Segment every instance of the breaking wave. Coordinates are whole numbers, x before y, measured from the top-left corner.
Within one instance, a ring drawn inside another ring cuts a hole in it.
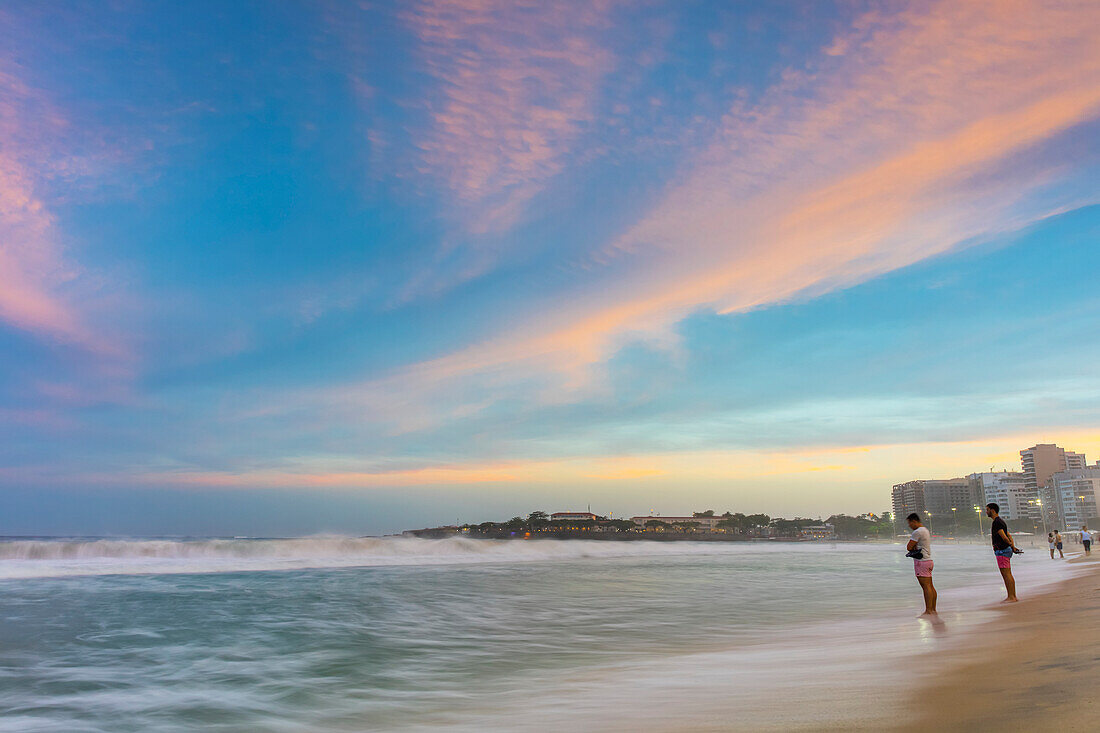
[[[562,561],[594,558],[727,553],[732,549],[726,544],[682,542],[551,540],[487,540],[463,538],[425,539],[406,537],[322,537],[290,539],[123,540],[117,539],[15,540],[0,541],[0,579],[81,575],[231,572],[306,568]]]

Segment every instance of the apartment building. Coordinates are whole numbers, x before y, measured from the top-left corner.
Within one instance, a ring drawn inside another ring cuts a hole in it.
[[[932,479],[914,480],[892,486],[892,509],[895,519],[895,523],[900,525],[910,513],[916,512],[926,519],[930,517],[944,517],[961,511],[973,512],[975,507],[983,504],[980,486],[976,486],[968,476],[948,479]]]
[[[1058,498],[1058,509],[1062,520],[1055,526],[1069,530],[1079,530],[1084,524],[1094,528],[1100,525],[1100,502],[1100,465],[1075,470],[1061,471],[1052,475],[1049,482],[1052,491]]]
[[[1067,471],[1082,470],[1087,467],[1086,455],[1066,450],[1054,444],[1038,444],[1020,452],[1022,472],[1024,476],[1026,491],[1037,493],[1042,505],[1042,518],[1046,526],[1051,528],[1064,526],[1065,519],[1061,503],[1061,496],[1051,480],[1055,473]]]
[[[915,512],[924,516],[927,512],[924,497],[924,481],[914,480],[892,486],[892,510],[895,523],[902,523],[910,513]]]
[[[969,477],[974,495],[979,498],[975,505],[982,506],[991,502],[999,504],[1001,516],[1009,521],[1022,520],[1037,522],[1041,521],[1040,496],[1038,491],[1028,491],[1024,474],[1020,472],[1003,471],[971,473]]]

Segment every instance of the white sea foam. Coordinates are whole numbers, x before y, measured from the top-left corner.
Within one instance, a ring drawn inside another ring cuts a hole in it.
[[[127,540],[104,539],[60,540],[17,540],[0,542],[0,579],[83,575],[172,573],[201,573],[297,569],[312,568],[531,562],[598,558],[727,553],[740,545],[686,542],[539,540],[483,540],[460,537],[433,540],[410,537],[349,537],[325,536],[289,539]]]

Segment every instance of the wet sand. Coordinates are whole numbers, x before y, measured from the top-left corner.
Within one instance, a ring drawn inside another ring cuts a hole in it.
[[[1064,561],[1082,564],[1088,569],[1039,595],[1029,596],[1025,585],[1018,588],[1020,603],[1008,605],[996,619],[976,629],[976,644],[960,645],[958,649],[938,653],[935,677],[916,691],[909,703],[909,723],[898,728],[903,731],[1079,731],[1100,729],[1100,553],[1095,553],[1087,560],[1080,557]]]

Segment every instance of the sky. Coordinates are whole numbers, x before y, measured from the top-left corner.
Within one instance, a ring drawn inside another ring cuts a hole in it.
[[[81,2],[0,4],[0,534],[261,535],[368,533],[587,507],[617,516],[713,509],[812,517],[888,510],[891,484],[1019,465],[1018,450],[1048,441],[1100,458],[1100,54],[1100,3],[1071,1],[809,2],[407,0],[403,2]]]

